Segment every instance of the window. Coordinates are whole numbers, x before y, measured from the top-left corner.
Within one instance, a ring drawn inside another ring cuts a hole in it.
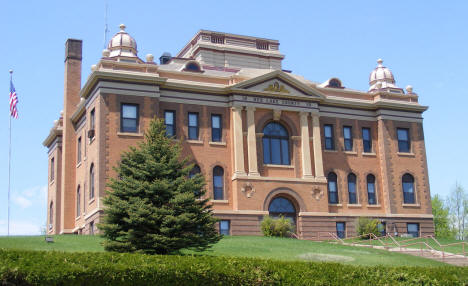
[[[95,129],[95,109],[93,108],[90,113],[90,129],[93,130]]]
[[[80,186],[78,186],[76,196],[76,216],[78,217],[80,216],[81,208],[80,210],[81,204],[81,199],[80,190]]]
[[[81,161],[82,154],[81,151],[82,146],[81,141],[82,143],[81,135],[78,139],[77,144],[77,162],[80,163]]]
[[[224,198],[224,185],[223,180],[224,172],[222,167],[218,166],[216,166],[213,170],[213,184],[214,196],[214,200],[223,200]]]
[[[407,223],[407,233],[413,237],[419,237],[419,223]]]
[[[201,72],[201,68],[200,67],[197,63],[193,62],[188,62],[190,63],[187,63],[184,70],[186,71],[197,72]]]
[[[166,117],[164,117],[166,129],[166,136],[169,137],[176,137],[176,133],[175,116],[175,112],[173,111],[165,111],[164,116]]]
[[[139,116],[139,106],[134,104],[122,104],[121,107],[121,132],[130,132],[134,133],[138,132]]]
[[[288,165],[290,164],[289,149],[289,136],[287,131],[280,123],[273,122],[266,125],[263,130],[264,135],[263,138],[263,161],[265,164]]]
[[[198,114],[199,113],[188,113],[189,120],[188,125],[188,139],[191,140],[198,140],[199,136]]]
[[[288,198],[284,197],[275,197],[270,203],[268,210],[269,211],[269,215],[274,218],[278,218],[283,217],[287,219],[292,223],[290,224],[296,225],[296,209],[293,204]]]
[[[415,202],[414,182],[414,180],[413,176],[409,174],[405,174],[402,178],[402,183],[404,202],[406,204],[414,204]]]
[[[346,238],[346,226],[345,222],[336,222],[336,232],[338,237],[341,238],[341,239]]]
[[[221,142],[222,133],[221,120],[221,115],[212,115],[211,118],[212,136],[212,142]]]
[[[409,133],[409,129],[399,128],[397,129],[398,145],[399,152],[406,152],[406,153],[410,152],[410,144]]]
[[[54,218],[53,211],[53,202],[51,202],[49,208],[49,229],[52,229],[53,225],[53,216]]]
[[[54,181],[55,173],[55,167],[54,160],[55,162],[54,158],[51,158],[51,160],[50,165],[51,163],[50,170],[50,180],[51,182]]]
[[[90,183],[90,190],[89,188],[90,194],[90,199],[93,199],[95,194],[94,192],[95,190],[95,177],[94,164],[91,164],[90,171],[90,179],[89,177]]]
[[[365,153],[369,153],[372,152],[372,142],[370,128],[362,128],[362,135],[363,145],[363,149]]]
[[[374,205],[377,203],[376,200],[375,180],[375,176],[371,174],[370,173],[367,177],[367,186],[368,200],[368,204],[370,205]]]
[[[89,233],[90,235],[94,235],[95,230],[94,227],[94,221],[92,221],[91,223],[90,221],[89,228]]]
[[[377,228],[380,234],[380,236],[386,236],[387,232],[386,234],[386,222],[380,222],[377,226]]]
[[[352,173],[348,175],[348,188],[349,200],[349,204],[356,204],[357,202],[356,182],[356,175]]]
[[[328,195],[329,203],[333,204],[337,204],[338,202],[338,197],[337,180],[337,176],[335,173],[331,172],[332,173],[329,173],[327,178],[328,180]]]
[[[325,149],[328,150],[333,150],[335,149],[334,145],[333,126],[331,125],[324,125],[325,146]]]
[[[228,220],[222,220],[219,222],[219,226],[220,234],[223,235],[230,235],[230,221]]]
[[[343,128],[344,146],[345,151],[352,151],[353,149],[353,142],[352,131],[352,127],[348,126],[344,126]]]
[[[200,167],[197,165],[195,165],[189,173],[189,178],[192,178],[197,174],[201,173]]]

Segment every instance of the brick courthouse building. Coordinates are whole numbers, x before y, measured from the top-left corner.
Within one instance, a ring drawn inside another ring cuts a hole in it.
[[[137,56],[137,44],[121,24],[121,30],[111,40],[83,86],[81,80],[82,41],[70,39],[66,42],[64,109],[44,142],[49,155],[48,220],[48,233],[68,233],[91,234],[97,231],[96,226],[105,210],[102,201],[109,178],[117,176],[112,168],[119,160],[121,152],[144,138],[143,134],[153,116],[165,118],[167,133],[182,144],[184,155],[189,155],[197,165],[192,172],[202,172],[206,179],[207,195],[210,199],[222,233],[236,235],[260,235],[260,223],[264,215],[284,215],[295,222],[297,236],[306,239],[316,239],[332,232],[342,236],[354,236],[356,219],[360,216],[374,217],[381,221],[382,231],[401,234],[426,235],[434,232],[422,120],[422,113],[428,108],[418,104],[418,97],[409,86],[404,90],[396,85],[392,73],[380,61],[370,75],[368,92],[345,88],[339,79],[333,78],[323,83],[315,83],[281,68],[283,56],[279,51],[279,41],[273,40],[200,30],[175,57],[165,52],[156,64],[151,54],[144,61]]]

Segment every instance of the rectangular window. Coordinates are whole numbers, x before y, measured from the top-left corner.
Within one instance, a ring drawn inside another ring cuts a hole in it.
[[[80,163],[81,161],[82,152],[81,154],[82,144],[82,142],[81,135],[78,139],[77,144],[77,163]]]
[[[338,237],[342,239],[346,237],[346,226],[345,222],[336,222],[336,232]]]
[[[348,126],[344,126],[343,129],[344,145],[345,151],[352,151],[353,149],[353,142],[352,131],[352,127]]]
[[[407,223],[407,233],[413,237],[419,237],[419,223]]]
[[[334,142],[333,129],[333,125],[324,125],[324,129],[325,145],[325,149],[328,150],[334,150]]]
[[[135,104],[122,104],[121,107],[121,132],[127,132],[136,133],[138,132],[139,116],[139,106]]]
[[[221,119],[221,115],[212,115],[211,118],[212,136],[212,142],[221,142],[222,134]]]
[[[54,158],[52,158],[50,164],[51,164],[50,169],[50,180],[51,182],[54,181],[55,174],[55,170],[53,169],[55,169],[54,160],[55,162]]]
[[[230,235],[230,221],[228,220],[222,220],[219,222],[219,226],[220,234],[222,235],[226,235],[226,236]]]
[[[199,136],[199,130],[198,117],[198,113],[188,113],[188,120],[189,118],[188,125],[188,139],[191,140],[198,140]]]
[[[377,226],[378,230],[380,234],[380,236],[385,236],[387,234],[386,231],[386,222],[380,222]]]
[[[399,151],[400,152],[410,153],[410,146],[409,129],[403,128],[397,128],[398,147]]]
[[[90,113],[90,129],[95,129],[95,109],[93,108]]]
[[[371,153],[372,151],[372,142],[370,128],[362,128],[362,133],[363,147],[363,151],[366,153]]]
[[[166,129],[166,136],[169,137],[176,137],[176,133],[175,116],[175,111],[172,111],[166,110],[164,114],[164,117]]]

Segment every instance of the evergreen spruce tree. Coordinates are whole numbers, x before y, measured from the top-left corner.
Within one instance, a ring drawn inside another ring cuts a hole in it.
[[[99,225],[105,239],[104,245],[106,250],[121,252],[141,252],[149,254],[162,254],[173,253],[184,248],[203,250],[210,247],[220,239],[215,229],[216,220],[212,215],[212,211],[207,199],[202,199],[205,193],[203,176],[198,174],[190,179],[188,175],[194,164],[188,164],[188,158],[181,159],[181,147],[171,139],[166,137],[164,124],[162,120],[154,118],[151,122],[144,139],[137,148],[131,147],[129,151],[124,152],[118,166],[114,168],[118,175],[118,179],[110,179],[108,195],[104,199],[105,206],[103,223]]]

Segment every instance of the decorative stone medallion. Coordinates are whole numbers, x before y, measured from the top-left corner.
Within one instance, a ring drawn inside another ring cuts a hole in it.
[[[267,85],[269,86],[265,88],[264,91],[280,92],[283,93],[290,93],[289,90],[286,89],[284,85],[280,85],[276,80],[273,84]]]
[[[313,190],[312,191],[311,193],[314,198],[318,201],[322,198],[324,194],[323,191],[317,188]]]
[[[255,192],[255,188],[253,186],[250,182],[248,182],[242,186],[241,191],[241,192],[245,194],[247,198],[251,198]]]

